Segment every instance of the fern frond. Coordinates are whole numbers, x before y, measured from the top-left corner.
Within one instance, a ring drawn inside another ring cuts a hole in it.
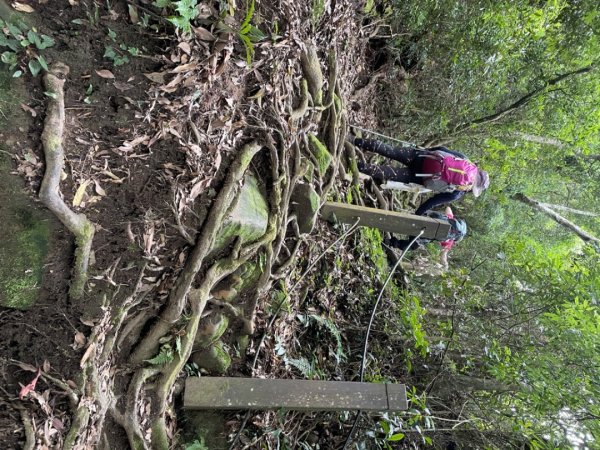
[[[332,334],[336,341],[336,353],[335,355],[338,362],[345,358],[345,354],[343,350],[342,338],[339,330],[336,326],[334,322],[328,318],[316,315],[310,315],[309,317],[315,321],[315,322],[324,327]]]
[[[289,358],[285,357],[284,361],[286,364],[298,369],[305,378],[311,378],[314,373],[314,369],[312,364],[305,358],[302,357],[297,359],[293,358]]]
[[[168,345],[163,345],[160,350],[159,354],[153,358],[145,361],[153,365],[163,365],[171,362],[174,358],[173,349]]]
[[[250,30],[246,27],[248,27],[252,19],[255,9],[255,1],[251,0],[251,2],[244,19],[240,27],[240,33],[245,34]]]

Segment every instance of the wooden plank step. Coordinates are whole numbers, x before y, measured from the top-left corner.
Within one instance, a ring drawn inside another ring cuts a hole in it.
[[[336,221],[347,224],[351,224],[355,223],[357,218],[360,217],[359,225],[375,228],[384,231],[412,236],[416,236],[424,228],[423,238],[445,240],[450,229],[450,225],[446,222],[424,216],[419,216],[407,213],[383,210],[335,202],[325,202],[321,209],[321,215],[323,219],[331,222]]]
[[[184,408],[192,410],[208,409],[219,410],[247,409],[260,410],[274,410],[279,409],[313,411],[337,411],[352,410],[375,411],[399,411],[407,409],[406,390],[404,384],[351,382],[343,381],[326,381],[221,377],[190,377],[186,379],[184,398]]]

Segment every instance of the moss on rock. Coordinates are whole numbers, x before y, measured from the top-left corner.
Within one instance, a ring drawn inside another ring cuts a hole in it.
[[[219,339],[220,339],[227,329],[229,322],[228,317],[223,314],[216,314],[207,318],[198,331],[194,343],[194,349],[202,349],[209,346]]]
[[[311,145],[312,151],[318,165],[318,170],[321,175],[325,174],[331,163],[332,157],[326,146],[313,134],[309,134],[308,137]]]
[[[231,364],[231,358],[229,354],[225,349],[222,341],[216,341],[208,348],[202,351],[194,353],[191,358],[192,362],[196,363],[200,369],[204,369],[214,374],[223,375],[227,372]]]
[[[219,250],[232,243],[237,236],[244,243],[255,241],[264,235],[267,229],[269,211],[267,202],[259,187],[258,180],[253,175],[247,174],[245,177],[244,184],[234,205],[224,222],[222,229],[214,243],[213,247],[213,251]]]

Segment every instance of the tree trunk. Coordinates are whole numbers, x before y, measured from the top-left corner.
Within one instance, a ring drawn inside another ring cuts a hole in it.
[[[553,210],[559,210],[567,212],[573,214],[582,215],[592,217],[596,217],[600,216],[600,214],[583,210],[580,210],[561,205],[542,203],[540,201],[540,205],[542,205]]]
[[[548,216],[561,225],[573,232],[585,242],[592,242],[600,244],[600,239],[594,236],[582,229],[578,226],[538,201],[530,198],[521,193],[517,193],[512,196],[513,199],[520,201],[534,208]]]
[[[539,144],[548,145],[556,147],[560,149],[566,148],[568,144],[556,138],[536,135],[522,132],[515,132],[514,135],[519,138],[528,142],[539,143]]]

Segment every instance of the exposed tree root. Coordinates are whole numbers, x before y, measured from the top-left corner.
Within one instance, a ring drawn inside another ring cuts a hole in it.
[[[158,350],[158,340],[166,334],[175,323],[179,320],[186,303],[186,298],[194,280],[213,244],[218,231],[228,209],[235,197],[239,187],[239,181],[243,176],[252,158],[262,148],[258,143],[253,142],[243,148],[229,170],[225,183],[212,207],[200,236],[186,263],[185,267],[177,279],[175,286],[170,296],[166,307],[149,332],[138,346],[132,356],[131,361],[135,363],[140,363],[144,360],[151,358]]]
[[[70,297],[77,300],[83,296],[85,284],[87,280],[89,260],[95,228],[93,223],[83,214],[77,214],[68,207],[59,194],[59,183],[64,164],[64,154],[62,143],[65,116],[64,111],[64,87],[65,79],[69,72],[69,67],[57,61],[44,76],[44,84],[47,91],[52,95],[48,103],[47,113],[41,138],[44,150],[46,168],[40,191],[39,196],[44,205],[49,208],[75,237],[76,248],[72,279],[70,289]]]

